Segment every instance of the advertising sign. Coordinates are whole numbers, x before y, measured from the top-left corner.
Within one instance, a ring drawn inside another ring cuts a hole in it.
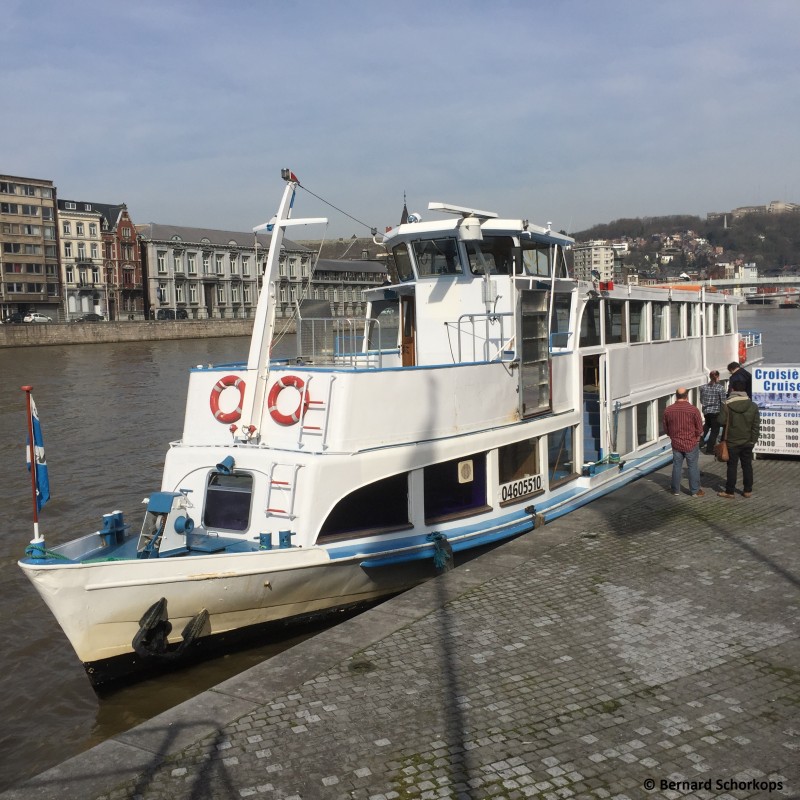
[[[752,369],[752,399],[759,406],[761,423],[759,440],[754,449],[756,454],[776,454],[800,456],[800,364],[779,364],[775,365],[758,365]]]

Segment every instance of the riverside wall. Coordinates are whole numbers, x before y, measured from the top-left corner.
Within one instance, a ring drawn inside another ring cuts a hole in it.
[[[87,323],[8,324],[0,325],[0,348],[142,341],[247,336],[252,335],[253,319],[154,321],[130,321]],[[288,332],[294,333],[294,322],[290,322]],[[281,329],[287,324],[281,321]]]

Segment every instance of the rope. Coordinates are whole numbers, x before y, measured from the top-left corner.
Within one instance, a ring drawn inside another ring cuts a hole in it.
[[[373,236],[377,234],[377,228],[369,225],[351,215],[313,192],[298,182],[298,187],[303,189],[314,197],[335,210],[354,221],[354,222],[367,228]]]
[[[438,572],[442,572],[452,568],[452,549],[445,535],[437,532],[428,535],[427,539],[433,542],[434,546],[434,565]]]
[[[25,555],[30,558],[36,560],[53,560],[72,561],[72,559],[41,546],[30,544],[26,547]]]

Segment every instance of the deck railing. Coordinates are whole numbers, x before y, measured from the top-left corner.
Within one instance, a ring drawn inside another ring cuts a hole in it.
[[[396,327],[390,326],[387,330],[382,329],[380,321],[376,319],[352,318],[338,318],[303,318],[298,321],[297,336],[297,358],[303,362],[324,365],[332,365],[345,368],[380,369],[383,365],[384,356],[398,353],[398,347],[384,348],[382,342],[391,339],[393,346],[396,341]],[[369,337],[368,348],[364,348],[364,330],[365,324],[369,326]]]
[[[464,362],[463,350],[471,351],[471,361],[480,361],[511,360],[515,357],[513,351],[507,348],[513,348],[513,331],[510,338],[506,338],[504,320],[507,319],[513,322],[514,313],[510,312],[498,313],[462,314],[456,323],[457,337],[457,353],[458,363]],[[499,331],[492,331],[492,326],[499,324]]]

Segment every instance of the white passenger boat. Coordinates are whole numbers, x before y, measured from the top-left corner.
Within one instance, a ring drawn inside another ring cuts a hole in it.
[[[104,516],[102,530],[49,549],[37,538],[19,563],[57,619],[95,685],[183,657],[232,634],[251,635],[259,625],[296,620],[376,600],[423,581],[459,553],[525,533],[668,463],[672,452],[659,422],[678,385],[690,387],[692,400],[712,367],[722,371],[741,355],[735,299],[718,293],[585,282],[569,278],[565,254],[573,240],[548,228],[474,209],[431,203],[436,221],[412,219],[378,238],[397,268],[398,283],[370,290],[366,325],[330,319],[301,320],[296,360],[272,360],[278,257],[286,227],[317,221],[290,218],[299,181],[285,169],[286,186],[277,215],[270,224],[271,245],[247,363],[193,368],[191,372],[182,439],[170,444],[159,491],[149,496],[141,530],[130,531],[118,511]],[[750,361],[761,343],[750,334]]]

